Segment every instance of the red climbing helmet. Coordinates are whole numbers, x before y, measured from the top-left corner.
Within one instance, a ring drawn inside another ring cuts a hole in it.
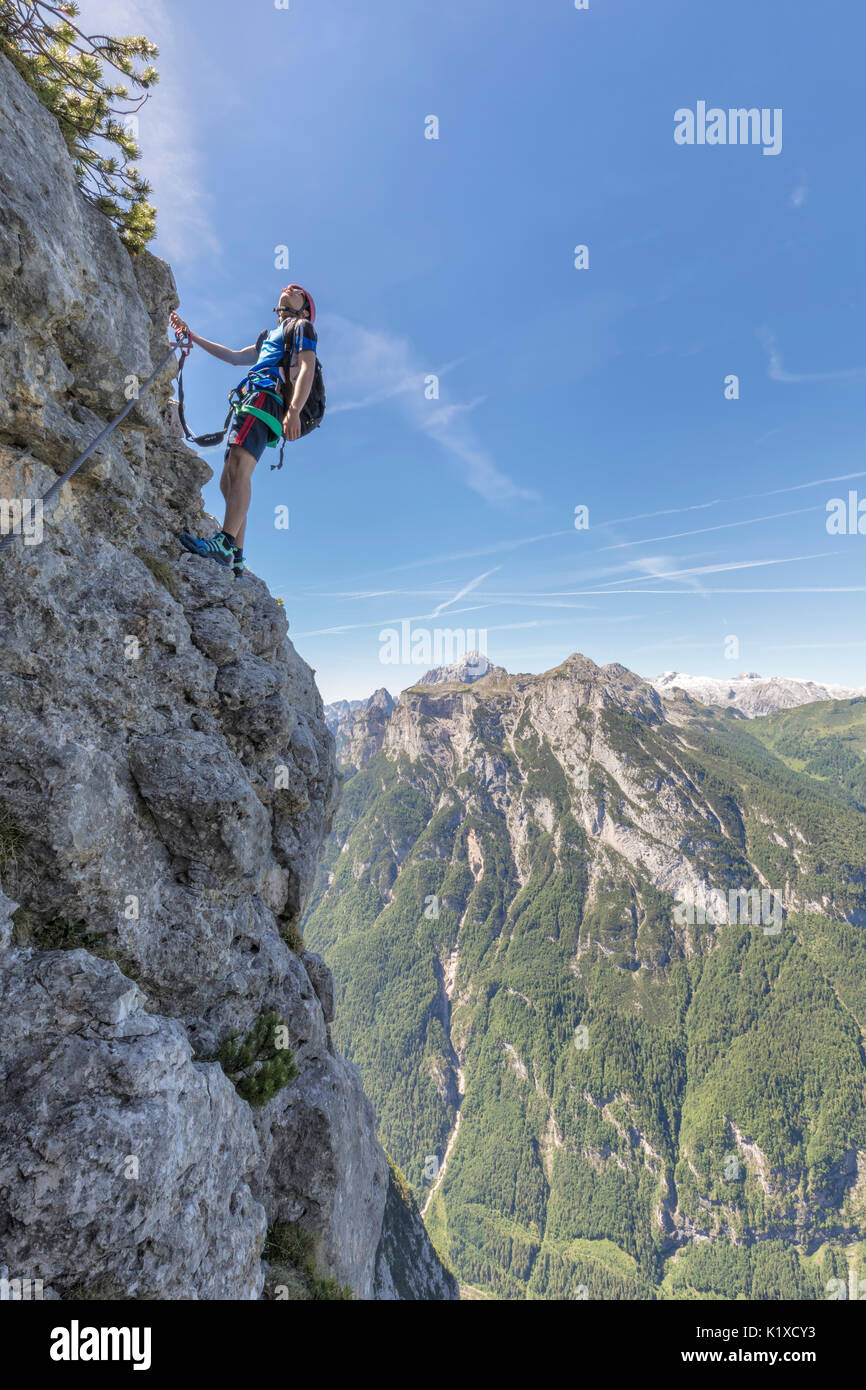
[[[308,303],[311,323],[315,323],[316,311],[315,303],[311,294],[302,286],[295,284],[289,284],[281,291],[281,295],[289,293],[293,291],[299,291],[305,295]]]

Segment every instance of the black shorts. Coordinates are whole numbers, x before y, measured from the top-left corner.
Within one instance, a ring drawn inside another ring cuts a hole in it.
[[[277,441],[278,437],[270,427],[257,416],[247,412],[243,413],[236,412],[227,440],[226,454],[233,445],[237,445],[253,455],[258,462],[266,447],[273,441]],[[254,399],[254,403],[260,408],[267,409],[267,397],[262,393],[260,397]]]

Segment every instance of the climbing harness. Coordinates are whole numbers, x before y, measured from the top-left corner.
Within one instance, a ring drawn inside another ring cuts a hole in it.
[[[178,343],[181,353],[179,372],[177,380],[178,392],[178,419],[186,439],[190,443],[203,448],[214,447],[222,443],[237,407],[241,402],[245,393],[239,387],[235,387],[229,395],[229,410],[221,431],[198,436],[193,435],[188,427],[185,415],[185,402],[183,380],[183,368],[193,346],[188,334],[177,333]],[[259,349],[265,335],[261,334],[257,343]]]
[[[48,490],[41,500],[42,507],[52,499],[92,454],[102,441],[106,439],[126,417],[140,398],[149,388],[171,359],[178,347],[183,346],[177,333],[178,342],[168,353],[139,389],[137,393],[128,403],[119,415],[98,434],[87,448],[73,463],[70,467]],[[17,537],[16,532],[11,531],[0,539],[0,552],[6,549]]]
[[[237,406],[241,404],[245,392],[235,386],[229,397],[229,410],[222,428],[219,432],[198,436],[193,435],[187,425],[184,406],[183,368],[193,346],[188,334],[178,334],[181,356],[178,378],[178,418],[187,441],[204,448],[215,447],[223,441]],[[325,411],[326,400],[321,364],[316,356],[313,381],[308,399],[300,413],[302,438],[320,425]],[[291,363],[291,337],[299,321],[296,317],[283,323],[284,356],[281,371],[283,378],[281,393],[283,407],[287,410],[291,397],[290,367]],[[271,465],[271,471],[282,468],[286,439],[281,438],[279,462]],[[266,329],[257,337],[256,348],[258,353],[266,336]],[[308,292],[303,291],[307,296],[314,316],[315,310]]]

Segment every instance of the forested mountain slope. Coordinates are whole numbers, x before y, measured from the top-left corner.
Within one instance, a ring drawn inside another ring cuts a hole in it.
[[[409,1178],[440,1250],[467,1286],[486,1296],[514,1298],[827,1297],[828,1282],[857,1267],[866,1214],[866,1115],[862,1034],[866,1016],[866,822],[855,769],[825,739],[842,739],[849,760],[863,745],[863,702],[832,702],[749,722],[680,696],[667,701],[633,673],[575,656],[543,676],[508,676],[498,670],[472,685],[417,686],[402,694],[370,759],[348,782],[305,925],[306,939],[333,967],[340,999],[335,1032],[374,1100],[384,1142]]]

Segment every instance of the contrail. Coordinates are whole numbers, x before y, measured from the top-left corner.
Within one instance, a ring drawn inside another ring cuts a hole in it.
[[[783,557],[774,559],[745,561],[735,561],[671,571],[656,571],[648,575],[647,578],[671,578],[723,572],[786,563],[793,563],[818,558],[825,558],[838,552],[832,551],[792,557]],[[610,581],[608,587],[613,587],[633,582],[634,575],[621,580]]]
[[[499,570],[502,566],[498,566],[493,569],[482,574],[475,579],[471,581],[461,589],[450,599],[446,600],[437,606],[433,612],[427,616],[434,618],[439,616],[442,611],[465,596],[473,590],[488,577]]]
[[[600,552],[682,538],[728,529],[737,528],[811,512],[823,510],[819,507],[808,507],[775,514],[728,523],[724,523],[709,527],[696,529],[689,531],[622,542],[598,548]]]

